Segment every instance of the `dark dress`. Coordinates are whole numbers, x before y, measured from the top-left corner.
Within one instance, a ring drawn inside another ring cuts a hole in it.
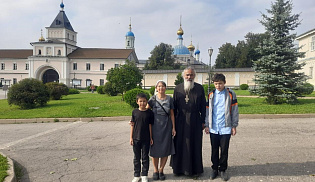
[[[150,107],[151,107],[154,114],[154,125],[152,125],[152,132],[153,144],[150,149],[150,156],[152,157],[159,158],[166,157],[175,153],[174,145],[172,137],[172,123],[170,118],[166,113],[170,113],[170,109],[174,109],[173,100],[170,96],[166,96],[166,99],[162,100],[158,99],[158,97],[156,96],[152,96],[148,103],[149,103]],[[161,108],[161,106],[156,102],[158,102],[164,107],[165,111]]]
[[[199,174],[203,173],[202,152],[202,140],[203,130],[202,125],[205,121],[206,107],[206,103],[204,91],[203,87],[197,83],[194,84],[194,88],[189,92],[189,100],[187,104],[185,100],[186,94],[184,90],[184,85],[183,83],[176,86],[175,88],[173,97],[174,101],[175,127],[176,131],[176,136],[174,137],[175,153],[171,158],[171,166],[173,169],[173,173],[177,174],[181,174],[190,175]]]

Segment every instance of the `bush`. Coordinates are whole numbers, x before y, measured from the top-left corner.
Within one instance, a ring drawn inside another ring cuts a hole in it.
[[[204,84],[202,85],[204,89],[204,90],[206,97],[208,94],[208,84]],[[215,88],[214,84],[210,84],[210,92],[214,90]]]
[[[8,92],[8,100],[7,100],[9,105],[16,105],[20,107],[22,109],[29,109],[34,108],[38,106],[44,106],[49,100],[49,93],[47,87],[40,81],[36,79],[30,78],[26,78],[15,84],[11,86]]]
[[[308,83],[304,83],[298,90],[301,95],[307,95],[312,94],[312,93],[314,90],[314,86],[312,84]]]
[[[70,89],[69,90],[69,94],[80,94],[80,91],[77,89],[72,89],[74,88]]]
[[[105,94],[104,89],[104,85],[102,85],[98,87],[97,88],[96,90],[98,94]]]
[[[143,93],[146,94],[148,100],[150,96],[148,92],[141,89],[138,89],[136,88],[128,91],[124,94],[124,98],[125,102],[129,104],[131,107],[135,108],[139,107],[138,106],[136,102],[136,97],[139,93]]]
[[[153,86],[152,86],[149,91],[152,97],[155,93],[153,92],[155,91],[155,87]]]
[[[241,90],[248,90],[249,87],[248,84],[241,84],[240,87]]]
[[[111,82],[106,82],[103,88],[103,92],[106,94],[110,95],[111,96],[117,96],[117,95],[119,92],[113,87]]]
[[[47,87],[50,97],[50,99],[55,100],[59,100],[61,99],[63,95],[68,95],[69,93],[69,89],[65,84],[61,83],[54,82],[50,82],[45,84]]]

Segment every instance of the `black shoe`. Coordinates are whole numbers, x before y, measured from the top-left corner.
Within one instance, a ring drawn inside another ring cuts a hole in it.
[[[158,172],[154,172],[153,175],[153,180],[159,180],[159,173]]]
[[[198,179],[200,176],[200,174],[194,174],[192,175],[193,179],[194,180],[198,180]]]
[[[218,175],[218,170],[214,170],[212,169],[210,173],[210,180],[211,180],[215,179]]]
[[[165,181],[165,176],[163,172],[159,173],[159,179],[163,181],[164,179]]]
[[[224,181],[228,181],[229,178],[228,177],[227,173],[225,171],[221,171],[220,174],[222,180]]]

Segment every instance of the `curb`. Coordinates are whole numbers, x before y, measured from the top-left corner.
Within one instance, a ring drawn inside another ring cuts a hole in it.
[[[2,153],[0,152],[1,155],[7,158],[9,166],[9,169],[7,171],[8,176],[4,179],[4,182],[16,182],[16,178],[14,170],[14,164],[12,160],[8,157]]]
[[[48,123],[53,122],[51,123],[60,122],[74,122],[79,121],[84,122],[103,121],[123,121],[130,120],[131,118],[131,116],[119,116],[117,117],[101,117],[83,118],[41,118],[23,119],[0,119],[0,124],[14,124],[33,123]]]
[[[74,122],[79,121],[83,122],[104,121],[129,121],[131,117],[132,116],[118,116],[114,117],[102,117],[82,118],[42,118],[22,119],[0,119],[0,124],[14,124],[33,123],[46,123],[67,122]],[[313,114],[241,114],[239,115],[239,119],[271,119],[292,118],[315,118],[315,113],[311,113]]]

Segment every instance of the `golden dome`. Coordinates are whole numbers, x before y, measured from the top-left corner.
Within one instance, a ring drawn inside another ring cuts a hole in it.
[[[181,25],[178,31],[177,30],[177,35],[183,35],[184,33],[182,27],[181,29]]]
[[[43,36],[43,32],[41,28],[41,38],[40,36],[39,41],[45,41],[45,38]]]
[[[189,51],[194,51],[195,50],[195,46],[192,45],[192,41],[191,44],[187,47]]]
[[[45,41],[45,39],[42,35],[39,39],[39,41]]]

